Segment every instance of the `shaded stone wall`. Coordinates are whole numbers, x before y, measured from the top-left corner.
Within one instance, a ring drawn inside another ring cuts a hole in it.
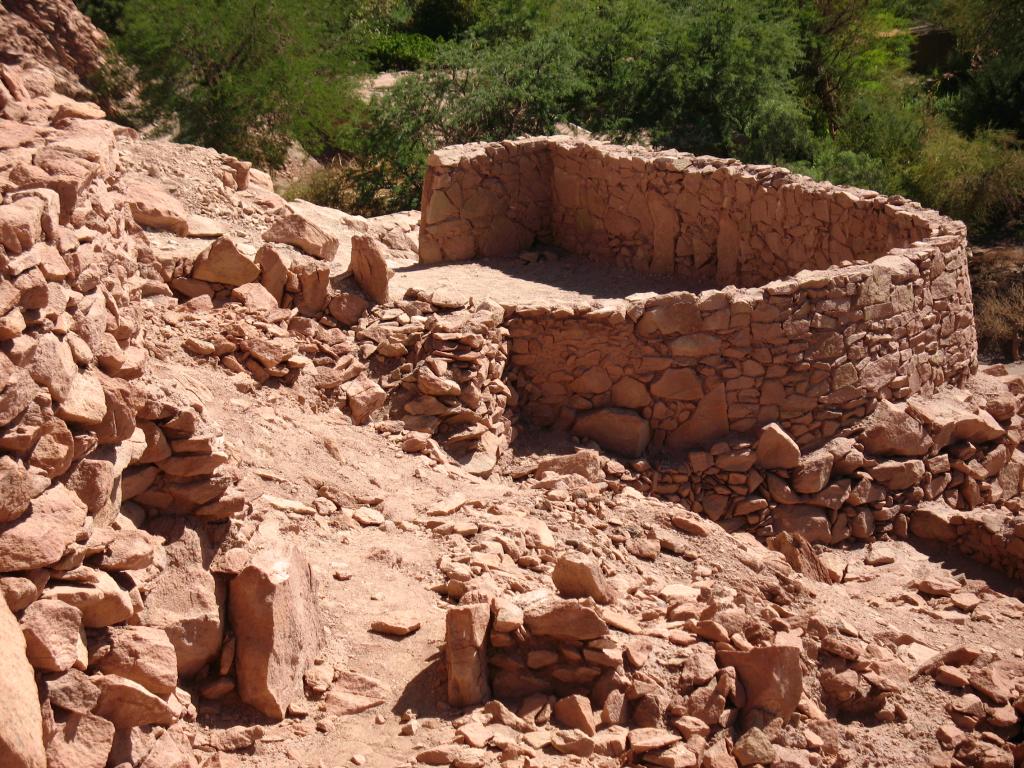
[[[430,156],[423,189],[420,243],[420,261],[429,263],[514,254],[526,248],[537,239],[549,240],[551,197],[551,161],[546,137],[512,142],[466,145],[440,150]]]
[[[771,166],[746,165],[736,160],[611,145],[564,137],[554,137],[446,148],[432,155],[424,185],[421,242],[426,247],[424,261],[443,261],[515,254],[536,241],[547,242],[588,258],[643,272],[678,275],[704,286],[754,286],[807,269],[822,269],[854,259],[872,260],[890,249],[933,235],[932,223],[899,200],[863,190],[841,189]]]

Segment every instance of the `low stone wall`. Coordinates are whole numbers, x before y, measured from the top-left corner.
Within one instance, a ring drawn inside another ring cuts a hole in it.
[[[580,254],[641,270],[685,273],[702,282],[752,284],[770,280],[762,286],[638,296],[577,306],[505,307],[512,348],[510,376],[525,415],[541,425],[559,425],[625,455],[680,451],[777,421],[804,447],[819,444],[870,413],[877,399],[900,400],[947,384],[960,385],[977,365],[964,226],[905,200],[813,182],[780,169],[563,139],[532,140],[449,148],[433,155],[425,184],[420,258],[437,261],[516,253],[536,240],[547,240]]]
[[[964,246],[951,236],[926,246],[897,250],[871,264],[797,275],[756,289],[680,293],[586,308],[520,308],[506,321],[512,337],[511,378],[526,416],[542,424],[562,424],[626,454],[638,455],[646,449],[672,451],[710,443],[730,433],[745,433],[770,422],[778,422],[803,446],[820,443],[869,413],[879,398],[898,401],[947,383],[960,385],[976,366],[976,344]],[[633,433],[632,448],[607,443],[610,434]]]

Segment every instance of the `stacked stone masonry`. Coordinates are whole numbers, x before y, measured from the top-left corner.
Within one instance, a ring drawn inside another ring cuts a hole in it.
[[[125,148],[137,140],[135,132],[107,121],[100,107],[60,95],[54,73],[42,67],[0,66],[0,412],[0,665],[13,682],[1,687],[0,764],[9,766],[196,765],[184,725],[197,714],[186,684],[203,682],[204,695],[223,695],[234,688],[263,713],[280,718],[283,704],[302,696],[301,665],[289,690],[268,690],[266,642],[245,629],[273,624],[261,612],[281,612],[281,603],[313,604],[309,595],[262,596],[255,606],[235,598],[231,615],[239,631],[228,629],[227,589],[238,577],[258,586],[261,560],[230,546],[230,520],[248,506],[222,435],[203,407],[212,396],[190,378],[170,371],[154,358],[142,314],[154,299],[176,303],[169,285],[177,276],[154,247],[153,230],[211,239],[223,228],[203,217],[191,216],[157,184],[130,178]],[[225,193],[253,208],[281,206],[265,178],[240,161],[210,152],[224,174]],[[306,653],[316,653],[317,619],[302,615]],[[307,569],[299,553],[284,559],[299,575]],[[233,555],[214,565],[214,554],[220,549]]]
[[[646,492],[683,503],[733,530],[751,529],[766,537],[795,535],[819,545],[909,535],[947,543],[1012,575],[1019,575],[1024,532],[1021,522],[1021,382],[997,367],[979,375],[964,226],[903,199],[815,182],[778,168],[566,138],[535,139],[447,148],[432,155],[424,185],[419,260],[434,263],[480,258],[514,258],[526,249],[553,248],[615,267],[680,277],[701,290],[559,304],[504,304],[509,353],[505,376],[524,421],[573,432],[617,454],[641,460],[620,479]]]
[[[964,226],[901,198],[818,183],[778,168],[562,138],[542,138],[448,148],[432,155],[424,185],[419,257],[424,263],[510,255],[546,243],[591,259],[644,272],[671,273],[713,288],[697,293],[646,294],[567,306],[506,307],[512,347],[511,374],[524,414],[537,423],[571,428],[625,454],[672,453],[777,421],[803,446],[818,445],[870,413],[877,399],[899,400],[964,382],[977,365]]]

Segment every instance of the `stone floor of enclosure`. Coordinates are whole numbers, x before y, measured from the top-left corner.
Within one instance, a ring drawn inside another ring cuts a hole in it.
[[[622,299],[634,294],[685,291],[699,292],[713,286],[670,275],[649,275],[593,262],[583,257],[548,248],[526,251],[514,258],[504,257],[430,265],[413,262],[392,264],[395,274],[390,283],[390,294],[393,299],[402,298],[410,288],[430,293],[443,289],[450,290],[454,296],[471,296],[478,299],[491,298],[506,304],[568,304],[584,300]]]

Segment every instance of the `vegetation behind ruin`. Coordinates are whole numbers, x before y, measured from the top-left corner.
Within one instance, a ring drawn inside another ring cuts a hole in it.
[[[817,178],[911,197],[967,223],[974,243],[1020,241],[1024,232],[1024,5],[996,0],[287,0],[80,0],[80,5],[112,35],[118,53],[101,77],[102,92],[115,95],[118,88],[138,94],[120,118],[164,126],[180,138],[278,167],[296,143],[322,163],[290,183],[285,194],[368,215],[418,207],[426,155],[437,146],[477,140],[500,140],[575,125],[608,138],[783,165]],[[1019,303],[987,278],[989,267],[974,268],[983,345],[992,351],[1016,348]],[[366,89],[375,72],[405,71],[390,88]]]

